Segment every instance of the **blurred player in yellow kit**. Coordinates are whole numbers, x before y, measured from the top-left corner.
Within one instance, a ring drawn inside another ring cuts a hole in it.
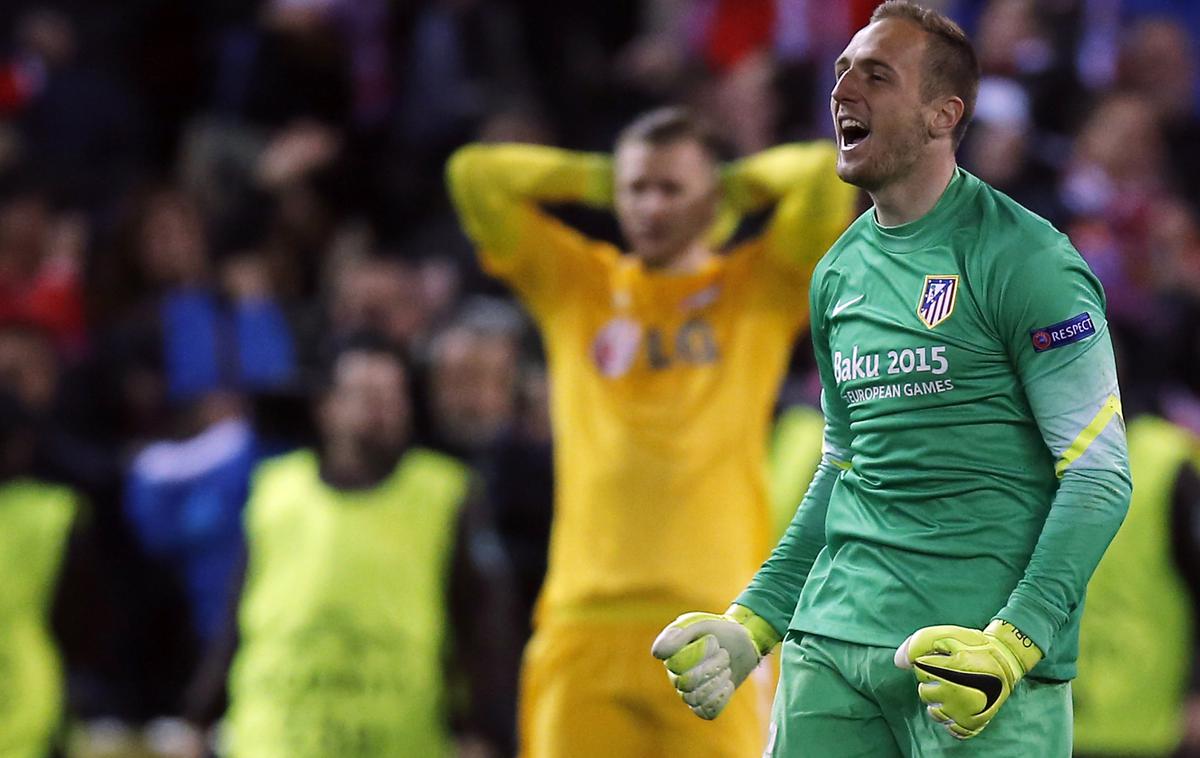
[[[710,606],[736,596],[766,556],[772,537],[765,470],[768,423],[794,338],[807,324],[808,282],[813,265],[850,222],[856,191],[836,178],[834,145],[822,142],[781,146],[728,165],[721,164],[717,139],[685,109],[667,108],[644,114],[620,135],[613,156],[524,145],[466,145],[448,163],[448,183],[458,211],[487,271],[511,285],[539,325],[548,357],[555,447],[556,501],[547,577],[535,614],[535,632],[524,658],[519,719],[521,754],[529,758],[757,756],[763,748],[772,683],[742,687],[719,722],[702,722],[681,706],[657,663],[645,652],[663,624],[689,608]],[[615,211],[631,254],[582,235],[541,210],[542,203],[576,203]],[[721,255],[711,245],[721,208],[742,214],[775,205],[762,235]]]

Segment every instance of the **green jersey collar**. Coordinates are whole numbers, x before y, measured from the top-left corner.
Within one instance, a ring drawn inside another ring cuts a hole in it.
[[[920,218],[904,224],[892,227],[883,227],[878,222],[872,209],[870,216],[870,225],[874,240],[880,248],[892,252],[907,253],[925,248],[935,242],[948,231],[947,221],[955,214],[963,198],[969,194],[967,190],[974,185],[973,178],[960,167],[956,167],[947,187],[933,209]]]

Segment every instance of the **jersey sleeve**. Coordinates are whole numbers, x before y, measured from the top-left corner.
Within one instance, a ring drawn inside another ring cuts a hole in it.
[[[1105,300],[1101,285],[1064,236],[1029,246],[1033,252],[1013,251],[1010,268],[999,276],[991,301],[999,309],[995,319],[1060,482],[1029,564],[1005,607],[996,615],[1025,632],[1046,653],[1058,632],[1082,602],[1088,580],[1124,518],[1132,492],[1124,425],[1112,345],[1105,314]]]
[[[774,210],[763,233],[764,253],[763,276],[776,282],[781,275],[787,286],[806,285],[817,262],[845,230],[854,213],[858,189],[841,181],[836,174],[836,149],[831,141],[815,141],[780,146],[759,153],[732,164],[725,175],[726,202],[738,213],[748,213],[773,205]]]
[[[822,386],[821,405],[825,421],[821,458],[810,484],[791,522],[777,545],[746,588],[734,602],[750,609],[770,623],[781,635],[786,631],[804,585],[818,555],[825,545],[825,521],[833,488],[842,472],[852,465],[849,409],[837,390],[823,317],[824,312],[819,287],[814,286],[810,297],[812,340]]]
[[[536,315],[543,313],[564,295],[572,270],[582,265],[593,242],[541,210],[540,203],[578,203],[595,207],[609,207],[612,193],[611,162],[608,156],[529,145],[490,145],[472,144],[459,149],[449,160],[446,173],[449,192],[466,234],[476,244],[481,264],[488,273],[509,283]]]

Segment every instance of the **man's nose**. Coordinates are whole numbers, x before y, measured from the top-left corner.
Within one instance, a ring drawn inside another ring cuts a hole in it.
[[[641,210],[648,215],[655,216],[661,215],[667,209],[668,201],[665,193],[658,191],[649,191],[642,197]]]
[[[841,75],[837,80],[831,92],[831,98],[836,103],[854,100],[858,97],[859,92],[853,72],[848,70]]]

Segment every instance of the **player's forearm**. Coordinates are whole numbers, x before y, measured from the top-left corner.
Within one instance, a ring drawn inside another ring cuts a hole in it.
[[[773,205],[773,211],[763,235],[772,257],[807,280],[813,266],[843,232],[854,213],[857,189],[841,181],[836,174],[836,152],[829,142],[812,142],[782,146],[767,150],[738,162],[728,168],[725,175],[725,207],[734,215],[748,214]]]
[[[501,249],[518,231],[510,228],[520,218],[520,208],[543,202],[578,203],[605,208],[611,203],[612,187],[611,159],[604,154],[575,152],[540,146],[516,144],[489,145],[471,144],[457,150],[447,164],[447,181],[452,199],[468,234],[479,244]]]
[[[1023,380],[1026,395],[1047,448],[1053,456],[1059,484],[1030,561],[1004,609],[996,615],[1026,633],[1045,653],[1051,650],[1055,637],[1081,603],[1089,580],[1126,514],[1132,490],[1128,454],[1113,352],[1098,295],[1082,296],[1078,306],[1088,317],[1094,334],[1084,337],[1084,349],[1068,354],[1050,346],[1039,353],[1027,350]],[[1071,281],[1088,283],[1083,276]]]
[[[1083,599],[1087,583],[1125,516],[1131,493],[1131,480],[1126,472],[1114,469],[1069,469],[1065,473],[1024,576],[1011,594],[1007,605],[996,614],[1027,634],[1043,651],[1049,651],[1057,633]]]
[[[787,194],[803,190],[822,173],[832,175],[835,156],[831,143],[819,141],[815,142],[788,144],[768,149],[729,164],[723,172],[723,184],[727,202],[738,212],[751,212],[762,209],[777,202]]]
[[[781,635],[786,632],[801,591],[818,554],[825,544],[825,519],[831,492],[841,470],[827,455],[823,458],[795,515],[780,541],[746,588],[734,602],[753,611],[768,622]]]

